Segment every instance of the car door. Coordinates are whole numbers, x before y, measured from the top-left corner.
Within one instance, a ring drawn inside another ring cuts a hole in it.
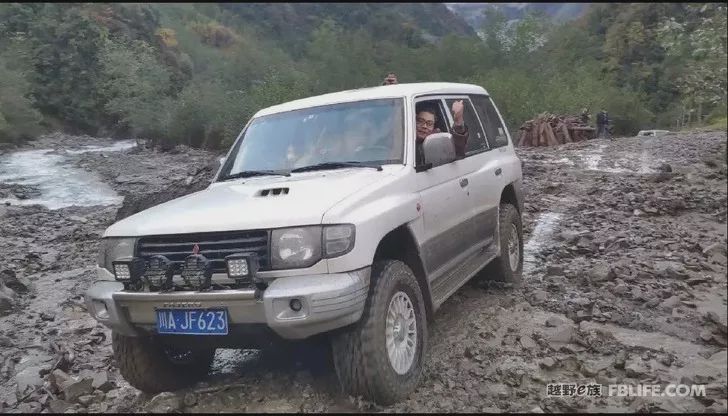
[[[416,173],[416,183],[420,198],[424,229],[421,250],[424,264],[430,283],[435,283],[438,279],[448,275],[461,259],[467,255],[474,236],[471,223],[472,205],[469,199],[467,176],[472,165],[462,160],[457,160],[453,162],[434,167],[428,170]],[[447,127],[451,125],[448,116],[444,110],[444,100],[440,97],[429,96],[422,99],[417,99],[416,102],[436,100],[440,113],[438,117],[445,119]]]
[[[469,131],[469,136],[464,161],[467,165],[467,173],[466,178],[470,184],[468,188],[471,206],[471,220],[473,236],[473,246],[478,247],[483,264],[497,255],[498,244],[495,238],[497,230],[500,195],[504,185],[503,176],[497,152],[492,152],[487,139],[486,130],[473,102],[468,96],[447,98],[446,102],[449,108],[455,100],[463,100],[464,106],[464,119]]]

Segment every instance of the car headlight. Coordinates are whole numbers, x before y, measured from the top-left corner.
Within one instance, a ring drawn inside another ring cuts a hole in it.
[[[272,230],[271,254],[272,268],[277,269],[303,268],[310,267],[323,258],[331,258],[340,256],[347,253],[353,249],[355,237],[355,227],[350,224],[340,225],[314,226]]]
[[[311,266],[321,259],[321,226],[316,226],[312,227],[302,227],[272,230],[271,252],[272,268],[277,269],[300,268],[305,268]]]
[[[112,262],[118,259],[125,258],[130,258],[134,256],[134,251],[136,242],[136,238],[116,237],[109,237],[102,239],[98,262],[99,267],[103,267],[112,273],[114,272]]]

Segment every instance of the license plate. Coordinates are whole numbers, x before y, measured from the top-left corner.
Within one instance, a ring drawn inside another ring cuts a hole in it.
[[[214,335],[228,335],[228,321],[227,310],[223,309],[156,309],[157,323],[157,331],[161,334]]]

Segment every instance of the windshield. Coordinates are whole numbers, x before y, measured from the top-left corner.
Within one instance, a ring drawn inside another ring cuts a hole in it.
[[[253,120],[235,145],[220,174],[220,178],[233,177],[243,172],[288,172],[293,169],[325,163],[339,162],[386,163],[402,163],[404,145],[403,140],[404,119],[402,99],[379,99],[309,108],[261,117]]]

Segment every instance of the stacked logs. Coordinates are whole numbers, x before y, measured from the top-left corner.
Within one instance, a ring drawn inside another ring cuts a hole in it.
[[[555,115],[546,113],[542,113],[534,119],[526,121],[519,129],[521,131],[518,143],[518,147],[533,146],[552,146],[560,144],[582,141],[594,138],[595,133],[595,129],[582,122],[579,116],[575,116]]]

